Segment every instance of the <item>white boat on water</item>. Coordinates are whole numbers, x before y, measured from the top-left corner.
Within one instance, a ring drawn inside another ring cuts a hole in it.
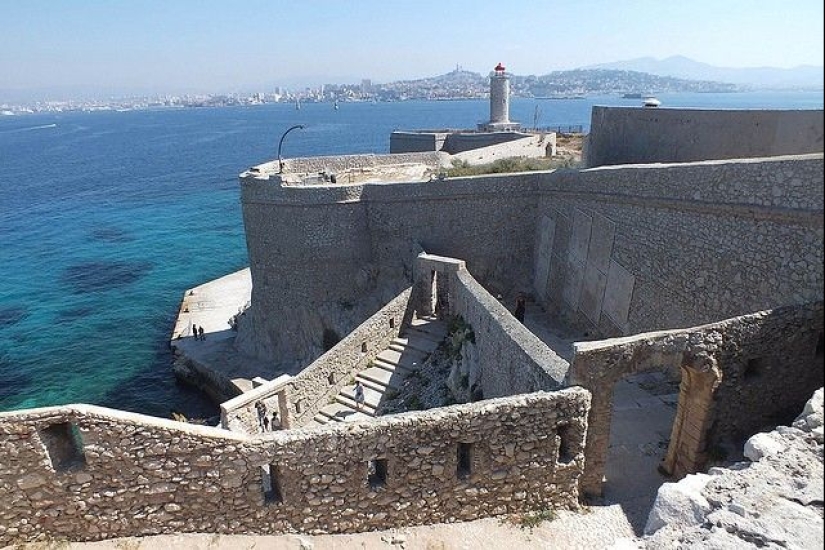
[[[653,108],[658,107],[661,105],[661,100],[660,102],[657,98],[650,96],[649,97],[645,97],[643,103],[643,107]]]

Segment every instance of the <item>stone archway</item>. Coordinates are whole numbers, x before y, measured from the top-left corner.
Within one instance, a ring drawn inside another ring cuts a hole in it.
[[[613,412],[613,394],[615,385],[621,380],[643,372],[670,369],[681,371],[678,402],[667,452],[660,468],[662,472],[677,478],[703,469],[707,458],[705,446],[707,432],[712,423],[713,413],[714,393],[721,379],[721,372],[716,365],[714,358],[705,354],[695,355],[689,351],[686,339],[671,333],[659,333],[654,337],[643,335],[627,339],[576,343],[576,354],[570,368],[569,383],[587,388],[592,394],[592,403],[588,421],[585,470],[580,483],[581,493],[591,496],[602,496],[607,463]]]

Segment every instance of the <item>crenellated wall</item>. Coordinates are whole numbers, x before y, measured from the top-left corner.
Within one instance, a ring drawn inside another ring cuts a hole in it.
[[[255,437],[81,404],[0,414],[0,545],[32,541],[43,533],[54,539],[86,540],[165,533],[200,532],[222,533],[351,532],[429,523],[458,521],[549,507],[577,509],[590,394],[581,388],[572,388],[552,393],[538,393],[381,418],[365,423],[349,423],[310,430],[288,430]]]

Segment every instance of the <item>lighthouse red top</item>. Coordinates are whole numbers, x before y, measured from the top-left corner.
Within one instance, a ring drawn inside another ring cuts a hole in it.
[[[497,72],[503,72],[505,71],[505,67],[499,62],[494,69]]]

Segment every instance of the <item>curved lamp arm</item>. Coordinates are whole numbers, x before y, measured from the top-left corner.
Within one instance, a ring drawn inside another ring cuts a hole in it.
[[[287,129],[283,134],[280,139],[278,147],[278,154],[277,152],[279,167],[279,173],[283,173],[284,164],[281,157],[281,150],[283,142],[287,134],[296,129],[304,129],[306,126],[298,124],[300,125],[295,125]]]

